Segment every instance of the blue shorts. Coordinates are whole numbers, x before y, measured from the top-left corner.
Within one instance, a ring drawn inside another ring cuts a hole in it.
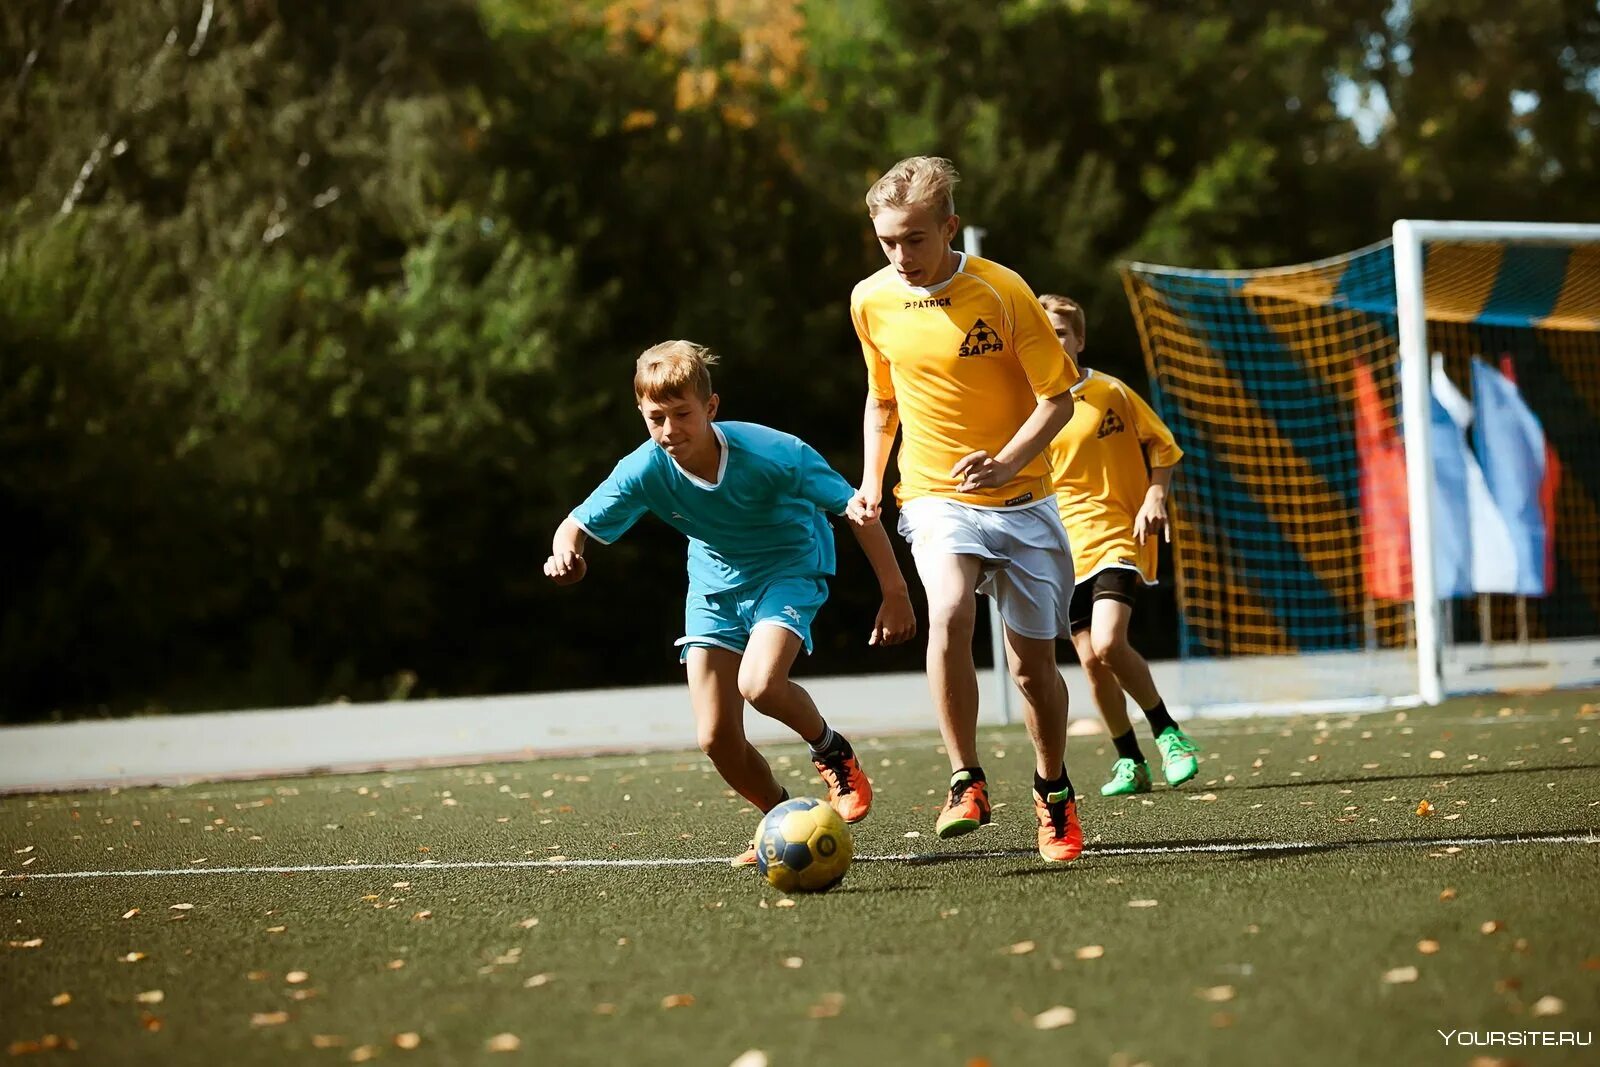
[[[789,577],[741,587],[720,593],[704,594],[690,590],[685,603],[685,635],[675,643],[683,648],[680,659],[686,659],[688,648],[694,646],[723,648],[741,654],[746,650],[751,632],[757,625],[768,624],[780,626],[800,636],[806,653],[812,652],[811,624],[815,616],[826,601],[828,591],[824,580],[810,577]]]

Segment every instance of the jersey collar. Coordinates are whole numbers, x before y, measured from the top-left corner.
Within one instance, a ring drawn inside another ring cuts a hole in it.
[[[1083,379],[1072,386],[1070,392],[1077,394],[1087,387],[1091,380],[1096,377],[1096,373],[1093,368],[1086,368],[1086,375]]]
[[[677,470],[694,485],[705,490],[715,490],[721,486],[725,476],[730,452],[726,436],[721,429],[713,422],[711,427],[718,440],[720,447],[720,456],[716,480],[710,483],[687,470],[668,454],[669,459]]]
[[[967,252],[958,252],[958,263],[950,278],[932,287],[922,287],[910,285],[902,281],[896,275],[895,279],[906,289],[919,296],[927,296],[940,292],[954,282],[963,272],[967,259]]]

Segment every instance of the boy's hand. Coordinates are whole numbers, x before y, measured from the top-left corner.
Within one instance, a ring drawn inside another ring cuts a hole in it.
[[[544,573],[559,585],[570,585],[582,580],[586,574],[587,566],[583,556],[573,551],[563,551],[550,555],[544,566]]]
[[[917,630],[916,616],[908,594],[903,592],[885,597],[877,615],[872,633],[869,638],[869,645],[881,647],[903,643],[913,638]]]
[[[865,526],[880,519],[882,498],[881,490],[874,493],[860,487],[847,504],[845,514],[848,520],[858,526]]]
[[[1166,512],[1164,494],[1151,492],[1147,496],[1135,520],[1134,533],[1140,544],[1144,544],[1147,537],[1163,536],[1166,541],[1170,542],[1170,528]]]
[[[956,490],[960,492],[972,492],[980,489],[1004,486],[1016,477],[1016,469],[991,457],[986,451],[980,450],[967,454],[951,469],[950,477],[962,479]]]

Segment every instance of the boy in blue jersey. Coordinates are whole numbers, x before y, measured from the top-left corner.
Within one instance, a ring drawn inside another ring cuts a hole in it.
[[[651,439],[620,461],[611,474],[557,529],[544,572],[560,585],[580,581],[587,571],[583,551],[587,537],[609,545],[649,511],[688,537],[688,588],[682,646],[700,745],[729,785],[764,813],[788,797],[763,757],[744,737],[743,703],[789,726],[810,745],[814,763],[830,790],[830,802],[847,822],[858,822],[870,811],[872,788],[847,740],[829,727],[807,692],[788,677],[800,650],[812,651],[811,622],[827,597],[825,579],[835,572],[833,533],[826,514],[843,515],[855,490],[813,448],[794,436],[752,423],[714,423],[719,401],[711,387],[709,367],[717,358],[705,347],[681,340],[661,343],[641,354],[636,367],[635,394]],[[868,643],[894,645],[915,636],[916,623],[907,588],[881,523],[850,526],[874,570],[884,597]],[[739,867],[757,862],[753,846],[732,862]]]

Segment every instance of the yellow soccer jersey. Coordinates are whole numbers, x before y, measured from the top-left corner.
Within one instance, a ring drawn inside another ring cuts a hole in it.
[[[908,286],[889,265],[857,285],[851,297],[851,313],[867,365],[869,394],[876,399],[896,399],[903,436],[898,457],[901,480],[895,491],[899,503],[922,496],[937,496],[979,506],[1014,507],[1043,500],[1050,492],[1048,465],[1043,454],[1030,461],[1009,485],[961,494],[949,472],[960,459],[978,449],[997,455],[1036,408],[1036,400],[1069,392],[1078,370],[1057,341],[1050,322],[1022,277],[996,263],[962,253],[955,275],[932,289]]]
[[[1148,537],[1142,547],[1134,537],[1134,523],[1150,484],[1148,468],[1174,466],[1184,456],[1167,427],[1145,401],[1119,379],[1091,370],[1085,380],[1072,388],[1077,400],[1072,418],[1046,450],[1060,510],[1071,543],[1076,581],[1081,583],[1105,568],[1119,566],[1137,569],[1146,583],[1155,583],[1158,549],[1156,540]]]

